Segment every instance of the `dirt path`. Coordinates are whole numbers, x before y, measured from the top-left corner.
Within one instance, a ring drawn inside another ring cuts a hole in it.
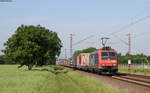
[[[124,93],[150,93],[150,88],[139,86],[141,85],[138,85],[126,82],[114,79],[110,77],[103,76],[91,73],[81,71],[77,70],[75,71],[83,75],[85,75],[89,77],[95,78],[97,80],[101,82],[109,87],[118,89]]]

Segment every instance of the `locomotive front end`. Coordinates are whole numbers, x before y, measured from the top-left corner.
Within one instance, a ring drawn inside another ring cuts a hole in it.
[[[100,68],[102,72],[115,73],[118,71],[118,63],[117,52],[113,49],[103,49],[99,51],[99,64],[100,62],[99,67]]]

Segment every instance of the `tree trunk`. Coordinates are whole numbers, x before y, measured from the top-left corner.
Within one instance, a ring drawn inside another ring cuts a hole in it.
[[[32,70],[33,65],[29,64],[28,66],[28,70]]]

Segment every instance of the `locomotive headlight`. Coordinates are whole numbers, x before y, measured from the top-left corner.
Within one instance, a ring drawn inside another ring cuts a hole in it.
[[[113,64],[113,66],[116,66],[116,64]]]
[[[116,60],[111,61],[114,63],[116,63]]]
[[[102,66],[105,66],[105,64],[102,64]]]

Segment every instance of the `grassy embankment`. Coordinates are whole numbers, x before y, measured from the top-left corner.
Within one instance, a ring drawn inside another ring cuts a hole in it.
[[[150,75],[150,69],[137,69],[133,68],[129,70],[128,68],[119,68],[119,72],[129,73],[143,75]]]
[[[0,65],[0,93],[119,93],[117,90],[109,88],[96,81],[96,80],[79,74],[73,71],[71,71],[67,72],[66,70],[56,71],[51,67],[49,67],[37,68],[31,71],[26,70],[26,68],[17,69],[17,66],[15,65]]]

